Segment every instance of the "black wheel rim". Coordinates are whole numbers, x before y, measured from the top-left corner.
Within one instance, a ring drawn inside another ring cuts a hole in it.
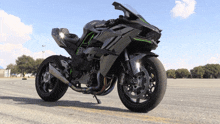
[[[58,79],[53,76],[53,75],[49,73],[49,63],[46,64],[44,65],[41,70],[38,77],[39,80],[38,83],[39,90],[44,93],[51,93],[55,87],[56,83],[57,83]],[[50,63],[50,64],[56,68],[57,67],[55,63]]]
[[[144,103],[148,102],[155,97],[155,93],[157,89],[157,77],[155,68],[148,63],[144,65],[141,65],[142,70],[142,72],[144,68],[144,76],[149,77],[146,79],[146,83],[142,83],[142,87],[137,90],[137,87],[135,90],[135,86],[134,83],[126,83],[129,85],[123,85],[122,88],[123,93],[124,91],[125,98],[133,103],[138,104]],[[147,91],[142,91],[145,90]]]

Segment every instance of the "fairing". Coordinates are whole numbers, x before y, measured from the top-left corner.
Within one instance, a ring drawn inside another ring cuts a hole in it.
[[[132,41],[131,37],[133,37],[137,35],[139,32],[140,34],[140,30],[134,29],[133,30],[122,36],[124,37],[119,40],[108,49],[112,51],[113,51],[118,55],[120,55],[124,50]],[[103,76],[107,75],[107,74],[111,67],[114,63],[115,61],[118,57],[119,56],[109,55],[107,56],[102,56],[100,63],[100,69],[101,73]]]
[[[75,44],[77,48],[73,51],[78,55],[83,53],[90,57],[88,60],[96,59],[100,59],[100,73],[104,76],[106,76],[118,57],[120,56],[122,52],[126,49],[131,53],[142,52],[146,53],[157,48],[157,44],[159,43],[158,39],[160,38],[161,34],[161,30],[154,26],[150,24],[135,10],[131,7],[127,5],[123,5],[114,1],[115,10],[116,9],[124,11],[124,15],[121,22],[120,17],[117,19],[119,23],[111,26],[107,26],[105,20],[95,20],[88,23],[84,26],[83,30],[83,34],[76,44]],[[71,51],[70,49],[74,48],[69,48],[70,45],[63,44],[62,39],[59,39],[58,32],[57,30],[53,30],[52,34],[58,45],[65,48],[71,55]]]
[[[120,10],[122,10],[124,12],[124,16],[129,19],[132,21],[130,22],[137,23],[138,23],[144,27],[148,28],[158,33],[159,33],[163,30],[161,30],[154,26],[148,23],[135,9],[128,5],[127,4],[125,5],[119,4],[121,3],[114,2],[113,4],[115,7],[115,9]]]

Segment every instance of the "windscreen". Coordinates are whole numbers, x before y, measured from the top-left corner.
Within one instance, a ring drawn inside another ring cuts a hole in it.
[[[122,5],[136,15],[140,15],[136,10],[129,5],[128,4],[124,4]]]
[[[125,17],[132,19],[136,19],[141,17],[139,13],[133,8],[129,5],[127,4],[122,4],[115,2],[113,4],[115,7],[115,9],[120,10],[122,10],[124,13]]]

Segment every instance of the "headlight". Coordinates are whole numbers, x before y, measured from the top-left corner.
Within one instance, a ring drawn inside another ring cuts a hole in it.
[[[59,34],[62,39],[65,37],[65,34],[62,32],[59,33]]]
[[[160,38],[161,37],[161,33],[160,32],[152,31],[152,30],[145,27],[143,27],[142,30],[139,35],[146,38],[146,39],[153,40],[157,42]]]

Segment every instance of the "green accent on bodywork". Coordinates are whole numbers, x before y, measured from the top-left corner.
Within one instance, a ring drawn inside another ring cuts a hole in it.
[[[72,69],[70,69],[70,75],[72,73]]]
[[[88,43],[89,46],[91,40],[94,36],[96,34],[93,34]]]
[[[145,19],[140,18],[140,20],[141,20],[145,23],[150,24],[144,20]]]
[[[83,45],[81,44],[85,44],[84,41],[85,43],[85,38],[86,40],[88,36],[94,32],[90,32],[84,39],[83,41],[78,48],[76,53],[77,55],[79,48]],[[94,34],[93,33],[93,35],[94,35]],[[91,38],[90,39],[91,41]]]
[[[133,38],[134,40],[147,42],[149,43],[153,43],[151,41],[144,39]]]

